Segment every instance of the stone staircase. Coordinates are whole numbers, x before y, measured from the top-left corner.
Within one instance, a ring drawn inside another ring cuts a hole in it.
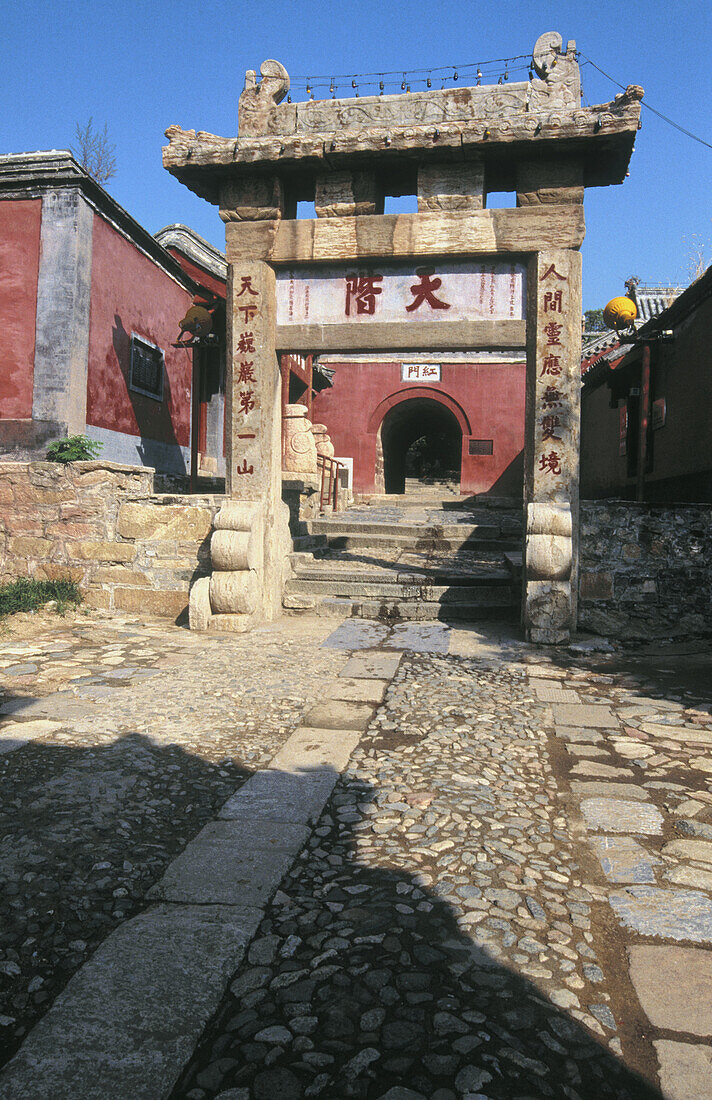
[[[309,520],[309,544],[301,538],[291,560],[294,575],[287,581],[283,603],[287,612],[309,611],[324,615],[346,615],[390,621],[419,620],[472,621],[518,617],[521,587],[521,506],[509,499],[464,501],[451,494],[407,490],[403,496],[375,496],[340,513]]]

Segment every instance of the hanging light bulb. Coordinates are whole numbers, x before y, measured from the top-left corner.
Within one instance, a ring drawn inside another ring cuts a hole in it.
[[[509,76],[508,69],[506,66],[504,74],[504,80],[507,81],[509,80]]]
[[[332,97],[333,98],[335,98],[335,90],[333,78],[332,78],[329,90]]]
[[[411,92],[410,84],[407,84],[406,87],[406,92],[409,93]]]
[[[534,74],[532,69],[530,68],[528,73],[528,77],[531,82],[534,78]]]
[[[292,102],[292,98],[290,93],[287,97],[287,102],[290,103]]]
[[[403,73],[403,77],[401,85],[401,90],[405,91],[406,87],[406,84],[405,73]]]
[[[307,80],[306,87],[306,91],[307,95],[311,95],[312,94],[312,90],[310,86],[310,82],[308,78]]]
[[[477,70],[476,77],[476,81],[477,87],[481,85],[482,78],[482,74],[481,70],[478,65]]]
[[[502,76],[501,74],[498,79],[498,85],[502,85],[503,81]]]
[[[458,81],[458,73],[456,69],[453,74],[453,79],[454,81]]]
[[[356,83],[355,79],[352,79],[352,84],[351,82],[352,89],[356,89],[357,86]]]
[[[382,79],[379,83],[379,94],[383,96],[384,88],[384,82]]]
[[[426,83],[427,87],[430,88],[432,87],[432,82],[430,77],[428,77]]]

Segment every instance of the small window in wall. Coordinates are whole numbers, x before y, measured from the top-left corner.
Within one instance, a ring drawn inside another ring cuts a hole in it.
[[[131,339],[131,352],[129,388],[159,401],[163,401],[164,354],[161,349],[133,333]]]
[[[478,455],[493,455],[493,439],[471,439],[469,441],[469,455],[473,456]]]

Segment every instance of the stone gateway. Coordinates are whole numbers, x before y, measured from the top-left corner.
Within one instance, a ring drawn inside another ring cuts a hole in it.
[[[437,365],[444,355],[526,351],[524,450],[525,547],[522,616],[528,640],[544,643],[564,642],[575,627],[578,545],[579,372],[581,332],[581,257],[584,188],[623,182],[639,125],[641,87],[630,86],[609,104],[582,108],[576,46],[549,32],[535,42],[529,81],[369,97],[286,103],[290,77],[274,59],[247,73],[240,99],[238,137],[227,138],[170,125],[163,166],[198,195],[218,205],[225,224],[228,265],[227,494],[243,504],[236,533],[251,525],[253,552],[237,556],[245,568],[217,573],[233,579],[201,585],[194,624],[242,630],[258,617],[272,618],[280,607],[289,535],[279,490],[282,439],[279,355],[330,355],[345,360],[355,353],[392,353],[394,362],[421,362],[424,353]],[[386,194],[417,194],[417,213],[384,214]],[[515,191],[517,208],[488,209],[489,192]],[[476,457],[481,440],[467,440],[467,418],[462,414],[462,448]],[[296,219],[297,203],[314,200],[316,219]],[[290,438],[297,463],[298,420],[292,403]],[[417,381],[426,398],[438,383],[423,377]]]

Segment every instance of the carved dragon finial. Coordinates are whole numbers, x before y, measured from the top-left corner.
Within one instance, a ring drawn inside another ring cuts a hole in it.
[[[263,101],[269,100],[269,106],[279,104],[288,94],[290,87],[290,80],[286,68],[279,62],[273,59],[267,59],[260,66],[261,81],[258,85],[255,70],[248,70],[245,75],[245,86],[244,93],[249,93],[261,96]]]
[[[267,59],[260,66],[260,83],[254,70],[248,70],[245,75],[245,86],[239,98],[238,109],[238,126],[240,134],[254,136],[268,132],[270,128],[270,120],[276,108],[289,92],[290,82],[287,70],[281,63],[273,59]]]
[[[574,41],[568,41],[566,51],[563,50],[563,38],[558,32],[544,32],[536,41],[532,55],[533,67],[540,78],[548,82],[561,80],[570,75],[569,71],[572,63],[576,65],[576,45]]]

